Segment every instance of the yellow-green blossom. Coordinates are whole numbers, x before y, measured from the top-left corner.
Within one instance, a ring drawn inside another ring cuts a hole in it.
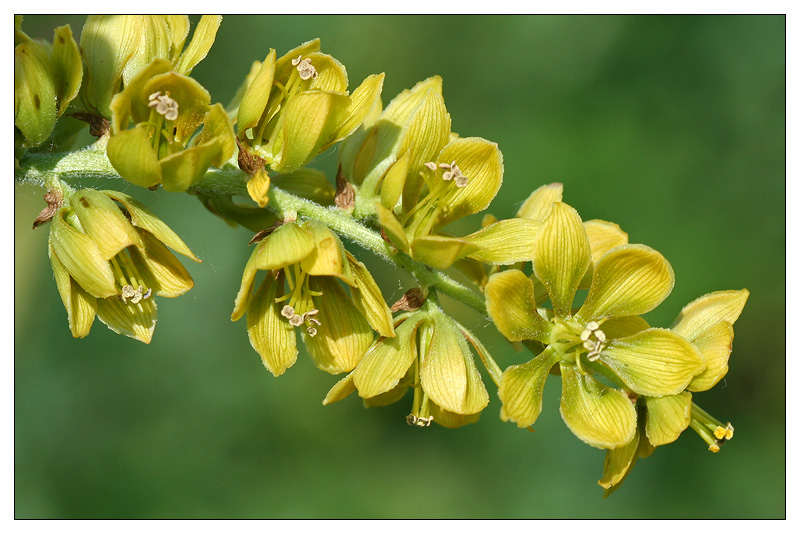
[[[241,150],[261,160],[260,165],[246,165],[244,170],[263,183],[260,187],[248,186],[252,198],[262,206],[266,204],[266,193],[269,183],[264,167],[279,173],[288,173],[300,169],[320,153],[347,137],[360,126],[370,110],[379,103],[384,74],[368,76],[351,95],[348,91],[348,79],[345,67],[333,57],[321,52],[319,38],[297,47],[277,60],[275,50],[271,50],[262,64],[254,66],[246,81],[236,108],[238,136]]]
[[[133,198],[115,191],[99,191],[88,189],[75,192],[65,200],[52,219],[49,240],[49,253],[58,289],[68,314],[70,329],[74,337],[86,337],[96,316],[112,330],[146,343],[150,343],[157,317],[157,310],[154,296],[177,297],[193,287],[193,279],[167,247],[196,261],[200,261],[174,232]]]
[[[400,400],[411,387],[415,391],[412,409],[407,419],[408,423],[415,426],[428,426],[432,421],[449,429],[476,422],[489,400],[488,395],[467,342],[471,342],[483,359],[486,359],[485,349],[471,333],[435,307],[429,308],[405,314],[398,318],[395,324],[396,337],[377,339],[353,371],[334,386],[325,399],[324,404],[335,403],[356,390],[367,407],[387,405]]]
[[[174,72],[170,60],[155,59],[132,79],[122,92],[114,96],[111,106],[113,117],[107,151],[110,162],[123,178],[136,185],[149,188],[162,184],[166,191],[183,192],[203,176],[211,165],[219,167],[232,156],[235,149],[235,140],[230,119],[221,104],[210,105],[210,94],[193,79]]]
[[[659,396],[679,394],[705,367],[705,360],[696,347],[669,329],[651,328],[638,316],[655,308],[671,291],[674,279],[670,265],[658,252],[643,245],[624,244],[610,249],[595,261],[585,227],[576,211],[562,202],[552,202],[536,236],[533,266],[534,277],[543,286],[552,305],[551,311],[538,308],[534,281],[514,268],[492,275],[486,287],[487,308],[498,329],[511,341],[536,340],[547,348],[529,363],[511,366],[504,372],[498,393],[503,403],[501,417],[526,428],[534,423],[541,409],[541,396],[544,380],[557,362],[562,378],[561,414],[567,425],[579,438],[596,447],[611,449],[630,443],[636,428],[636,412],[629,395]],[[591,268],[592,278],[585,300],[578,310],[572,308],[576,293]]]
[[[346,253],[338,237],[321,223],[288,221],[279,225],[258,243],[245,267],[242,281],[231,319],[236,321],[246,314],[248,333],[252,347],[260,354],[265,367],[277,377],[295,363],[297,355],[295,328],[299,328],[309,354],[317,367],[332,374],[351,371],[360,360],[373,340],[373,328],[386,337],[394,335],[392,324],[387,320],[388,310],[382,297],[373,298],[381,292],[364,266]],[[258,271],[266,271],[263,281],[254,294],[255,280]],[[355,289],[348,297],[339,281]]]

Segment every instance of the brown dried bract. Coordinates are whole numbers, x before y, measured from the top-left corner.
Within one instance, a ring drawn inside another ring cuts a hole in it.
[[[51,220],[62,205],[63,201],[63,196],[60,190],[53,190],[48,192],[44,195],[44,199],[47,203],[47,206],[43,209],[33,222],[33,229],[35,229],[42,224]]]
[[[342,210],[349,210],[354,207],[356,194],[353,185],[345,180],[341,172],[341,165],[337,173],[336,182],[337,188],[334,199],[335,205]]]
[[[86,112],[75,112],[70,114],[73,118],[89,123],[90,129],[90,133],[91,135],[99,138],[109,133],[110,129],[110,124],[108,120],[98,115]]]
[[[420,288],[415,287],[408,290],[403,296],[403,297],[393,304],[389,310],[394,313],[401,310],[406,311],[413,311],[419,309],[426,299],[426,296]]]
[[[249,175],[253,175],[259,170],[265,168],[266,163],[264,159],[257,156],[251,153],[246,146],[242,144],[238,136],[236,140],[239,149],[238,156],[238,167]]]

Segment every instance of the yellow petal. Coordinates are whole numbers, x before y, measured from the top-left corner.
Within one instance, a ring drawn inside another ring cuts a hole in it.
[[[279,175],[272,177],[272,185],[292,194],[302,197],[324,206],[331,206],[334,202],[335,190],[323,172],[314,169],[306,168],[303,168],[288,174]]]
[[[261,168],[253,174],[249,176],[246,186],[249,195],[252,200],[257,203],[260,208],[264,208],[268,204],[269,198],[268,196],[270,183],[270,179],[269,175],[265,169]]]
[[[303,228],[310,232],[314,241],[314,246],[310,253],[301,261],[301,268],[308,274],[314,276],[345,276],[345,265],[349,266],[346,259],[344,248],[338,236],[324,225],[316,221],[310,220],[303,224]]]
[[[529,219],[541,223],[545,221],[550,213],[553,203],[562,201],[563,193],[563,184],[559,183],[550,183],[542,186],[532,192],[519,209],[515,217]]]
[[[466,186],[454,188],[454,192],[448,197],[448,204],[445,211],[440,214],[435,223],[435,227],[442,227],[467,215],[479,212],[487,208],[502,184],[503,176],[503,158],[497,144],[481,138],[473,137],[454,139],[443,148],[436,161],[450,163],[454,161],[468,179]]]
[[[345,252],[351,268],[356,285],[350,288],[354,303],[358,306],[372,327],[382,337],[395,337],[392,316],[378,285],[365,265],[350,254]]]
[[[303,338],[310,357],[318,368],[332,374],[351,371],[363,357],[373,340],[373,332],[365,318],[358,310],[335,279],[327,277],[314,278],[311,288],[315,291],[321,291],[322,295],[313,297],[314,307],[320,311],[315,317],[321,324],[315,326],[316,335],[311,336],[304,332]]]
[[[259,243],[253,253],[255,268],[262,270],[277,270],[299,262],[313,252],[315,241],[312,232],[301,227],[294,221],[280,226],[268,236]]]
[[[102,298],[115,296],[117,292],[114,276],[108,262],[103,257],[95,241],[84,233],[77,230],[64,220],[67,210],[61,209],[52,222],[50,241],[54,252],[65,269],[76,282],[91,295],[98,298]]]
[[[71,333],[76,338],[82,338],[88,335],[95,318],[97,307],[97,299],[86,292],[71,278],[53,251],[52,246],[48,246],[49,254],[58,290],[68,314],[68,321]]]
[[[535,340],[545,342],[549,341],[550,324],[537,313],[533,282],[520,271],[515,269],[510,269],[492,275],[485,287],[486,302],[488,313],[502,335],[511,341]]]
[[[54,32],[54,38],[52,54],[54,80],[58,99],[58,106],[57,115],[62,115],[71,101],[77,96],[82,81],[83,71],[82,62],[78,46],[74,39],[70,26],[66,25],[57,28]]]
[[[673,325],[671,329],[691,341],[704,334],[705,331],[720,322],[725,321],[733,325],[738,318],[749,296],[749,290],[738,290],[718,291],[707,294],[693,301],[684,307]]]
[[[704,369],[705,363],[702,355],[693,345],[680,336],[667,329],[651,328],[628,337],[611,340],[601,353],[598,360],[614,371],[630,389],[641,395],[657,397],[677,394],[684,390],[694,376]]]
[[[478,247],[464,240],[465,239],[436,235],[429,235],[415,238],[411,244],[411,256],[417,261],[438,269],[444,269],[449,267],[456,261],[476,251]]]
[[[628,243],[628,235],[620,229],[620,227],[614,223],[598,220],[584,221],[584,226],[590,245],[592,261],[597,262],[605,253],[614,248]]]
[[[241,284],[235,300],[234,307],[231,317],[231,321],[238,321],[245,313],[249,304],[250,298],[254,284],[256,274],[258,270],[255,265],[255,254],[252,254],[248,260],[244,269]],[[266,275],[274,277],[273,272]]]
[[[113,331],[132,338],[147,344],[151,341],[157,319],[157,308],[153,298],[145,299],[136,304],[130,302],[126,303],[115,297],[97,299],[97,317]]]
[[[695,392],[708,390],[715,385],[727,374],[729,357],[731,352],[734,334],[733,327],[728,321],[722,321],[709,328],[703,330],[703,334],[693,339],[692,343],[702,354],[706,362],[706,367],[702,372],[693,378],[687,389]]]
[[[417,355],[415,335],[422,318],[419,314],[409,318],[395,328],[397,336],[393,338],[381,338],[371,347],[356,367],[353,373],[353,381],[361,397],[368,398],[387,392],[397,386],[415,360]]]
[[[265,367],[275,376],[279,376],[295,363],[297,356],[296,339],[293,327],[280,315],[279,306],[274,300],[283,294],[283,278],[277,280],[271,276],[266,276],[259,289],[250,300],[247,310],[247,324],[248,336],[253,347],[259,354]]]
[[[157,217],[147,208],[135,199],[123,193],[111,190],[112,191],[103,191],[104,194],[122,204],[130,217],[132,225],[147,231],[160,241],[175,251],[189,258],[198,263],[202,262],[188,247],[173,230]]]
[[[411,151],[405,151],[389,168],[383,177],[380,184],[380,190],[381,204],[389,210],[393,210],[400,198],[409,172]]]
[[[534,273],[546,288],[551,300],[556,316],[565,317],[571,314],[572,303],[579,284],[591,263],[591,257],[588,239],[579,215],[575,209],[561,202],[552,204],[551,213],[539,230],[535,244],[535,258],[533,264]]]
[[[103,259],[109,260],[126,247],[135,245],[142,246],[141,241],[134,228],[111,199],[101,192],[94,190],[82,190],[75,193],[70,197],[69,201],[79,219],[84,230],[97,244]]]
[[[605,457],[603,477],[597,482],[601,487],[612,491],[618,487],[630,471],[638,458],[637,452],[639,445],[639,434],[636,432],[633,439],[627,444],[620,447],[608,450]],[[605,496],[611,493],[608,490]]]
[[[375,208],[378,220],[386,235],[395,247],[404,252],[408,253],[410,250],[408,239],[401,224],[393,213],[378,202],[375,202]]]
[[[433,330],[427,353],[421,356],[420,381],[423,389],[430,399],[444,409],[459,414],[474,414],[480,412],[489,402],[488,395],[464,337],[449,317],[437,312],[433,325]]]
[[[123,178],[134,185],[147,188],[160,184],[162,180],[161,166],[151,143],[146,125],[141,124],[129,130],[123,130],[111,136],[108,141],[107,152],[110,163]]]
[[[195,30],[191,41],[180,57],[174,71],[184,75],[189,75],[194,67],[205,58],[208,52],[213,44],[223,16],[215,15],[203,15]]]
[[[459,414],[451,412],[442,408],[433,402],[430,407],[431,411],[430,413],[435,423],[446,428],[456,428],[477,422],[480,418],[481,412],[470,414]]]
[[[675,441],[679,436],[689,425],[691,418],[692,395],[686,391],[675,395],[669,395],[657,398],[651,397],[645,397],[645,403],[647,408],[646,427],[646,434],[650,443],[654,446],[664,445]]]
[[[575,366],[561,363],[562,393],[560,410],[562,417],[569,428],[576,436],[589,445],[603,449],[614,449],[628,444],[634,437],[636,429],[636,412],[632,403],[623,392],[602,384],[590,376],[581,374]]]
[[[351,102],[346,114],[347,118],[339,127],[336,133],[336,136],[332,143],[338,142],[346,138],[354,132],[364,121],[367,116],[370,112],[380,100],[380,96],[383,85],[384,75],[383,73],[375,75],[369,75],[353,92],[350,96]]]
[[[178,297],[194,287],[194,283],[192,277],[174,255],[168,250],[166,246],[149,233],[142,230],[141,238],[142,242],[142,248],[129,248],[131,258],[147,287],[151,288],[156,295],[167,297]]]
[[[674,276],[671,266],[660,253],[644,245],[622,245],[609,251],[596,263],[591,287],[578,316],[587,320],[643,314],[653,309],[669,295],[674,284]]]
[[[251,83],[247,88],[238,108],[237,119],[237,126],[240,139],[244,138],[246,130],[257,126],[261,120],[269,98],[272,89],[275,70],[275,63],[276,53],[274,49],[271,49]]]
[[[498,391],[498,395],[502,403],[500,416],[503,421],[513,421],[521,428],[529,427],[534,424],[542,410],[542,401],[544,385],[550,370],[557,360],[554,350],[547,349],[527,363],[511,366],[503,373]]]
[[[336,402],[345,398],[356,391],[353,381],[353,373],[351,372],[335,384],[329,391],[322,403],[323,405],[327,405]]]
[[[462,238],[481,249],[473,253],[469,257],[488,264],[499,265],[509,265],[519,262],[526,262],[534,259],[534,246],[539,226],[539,223],[528,219],[514,218],[516,219],[501,220],[485,227],[478,231]]]

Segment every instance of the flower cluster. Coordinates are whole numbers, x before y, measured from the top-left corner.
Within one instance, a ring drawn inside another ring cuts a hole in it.
[[[255,62],[229,107],[216,102],[190,73],[212,46],[222,17],[202,17],[189,43],[187,16],[89,16],[77,45],[68,26],[56,29],[53,44],[30,40],[15,18],[15,156],[21,168],[37,153],[67,146],[83,120],[100,139],[94,145],[120,177],[145,190],[192,193],[213,215],[256,232],[230,319],[245,318],[249,341],[273,376],[282,375],[299,357],[298,336],[316,368],[341,377],[322,402],[329,405],[355,392],[367,407],[390,405],[414,391],[408,424],[453,428],[476,422],[490,399],[477,359],[498,389],[501,419],[529,429],[542,411],[544,383],[552,374],[561,378],[560,414],[570,430],[586,444],[607,450],[601,487],[614,492],[636,461],[692,427],[715,453],[733,434],[733,425],[720,423],[694,403],[693,394],[710,389],[727,374],[735,323],[748,297],[748,290],[711,292],[687,305],[670,328],[652,327],[642,316],[662,303],[674,287],[673,269],[660,252],[635,243],[614,223],[583,218],[562,199],[562,184],[547,184],[534,191],[511,219],[485,215],[479,229],[460,237],[447,230],[450,223],[486,210],[503,184],[503,154],[494,142],[453,132],[440,77],[433,76],[400,93],[382,108],[383,73],[369,76],[350,93],[345,65],[321,51],[319,39],[307,42],[279,57],[271,49],[263,62]],[[182,240],[132,196],[111,190],[74,189],[54,170],[44,174],[47,204],[33,228],[50,221],[49,256],[73,337],[86,337],[96,316],[114,331],[149,344],[156,324],[156,296],[177,297],[193,287],[192,277],[169,249],[200,262]],[[501,369],[475,334],[446,313],[438,298],[441,293],[465,302],[489,318],[504,337],[534,354],[530,360]],[[371,271],[346,248],[340,235],[415,277],[415,286],[390,308]],[[336,186],[320,171],[307,167],[319,154],[339,144]],[[452,267],[468,280],[466,286],[448,275]]]

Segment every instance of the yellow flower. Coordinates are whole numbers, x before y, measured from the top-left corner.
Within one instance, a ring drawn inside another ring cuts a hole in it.
[[[266,368],[277,377],[294,364],[297,356],[295,329],[299,328],[310,356],[317,367],[332,374],[351,371],[360,360],[373,340],[373,328],[386,337],[394,335],[389,312],[377,286],[366,268],[345,251],[338,237],[321,223],[310,221],[303,223],[287,221],[272,229],[257,245],[245,267],[241,287],[236,299],[232,320],[236,321],[246,314],[248,334],[252,346],[259,353]],[[261,270],[267,272],[258,290],[254,292],[256,273]],[[350,297],[346,294],[337,279],[351,288]]]
[[[157,309],[153,296],[177,297],[193,287],[193,279],[166,246],[196,261],[200,261],[174,232],[134,199],[120,192],[88,190],[74,191],[57,211],[53,219],[49,239],[49,253],[58,289],[68,314],[70,329],[74,337],[85,337],[89,332],[96,315],[112,330],[146,343],[151,340],[157,317]]]
[[[414,398],[411,412],[407,418],[409,425],[425,427],[434,422],[449,429],[476,422],[489,401],[487,392],[466,341],[470,341],[479,353],[485,350],[471,334],[436,307],[428,305],[427,309],[408,313],[398,317],[395,326],[397,337],[378,339],[351,373],[334,386],[323,403],[327,404],[340,400],[356,390],[367,407],[391,404],[401,399],[411,387],[414,391]]]
[[[625,244],[609,249],[595,261],[586,228],[575,210],[562,202],[551,202],[549,213],[538,229],[534,246],[533,272],[536,281],[542,285],[552,305],[552,310],[538,309],[535,282],[514,268],[492,275],[485,287],[488,311],[500,331],[511,341],[535,340],[547,348],[528,363],[509,367],[504,373],[498,393],[503,403],[501,417],[526,427],[534,423],[541,409],[541,395],[545,379],[553,366],[558,363],[562,379],[561,413],[567,425],[579,438],[596,447],[611,449],[630,443],[636,428],[636,412],[629,395],[658,397],[679,394],[706,366],[701,352],[685,339],[670,330],[650,327],[638,316],[655,308],[671,291],[674,279],[670,265],[658,252],[643,245]],[[592,279],[585,300],[578,310],[572,308],[575,296],[590,268]]]

